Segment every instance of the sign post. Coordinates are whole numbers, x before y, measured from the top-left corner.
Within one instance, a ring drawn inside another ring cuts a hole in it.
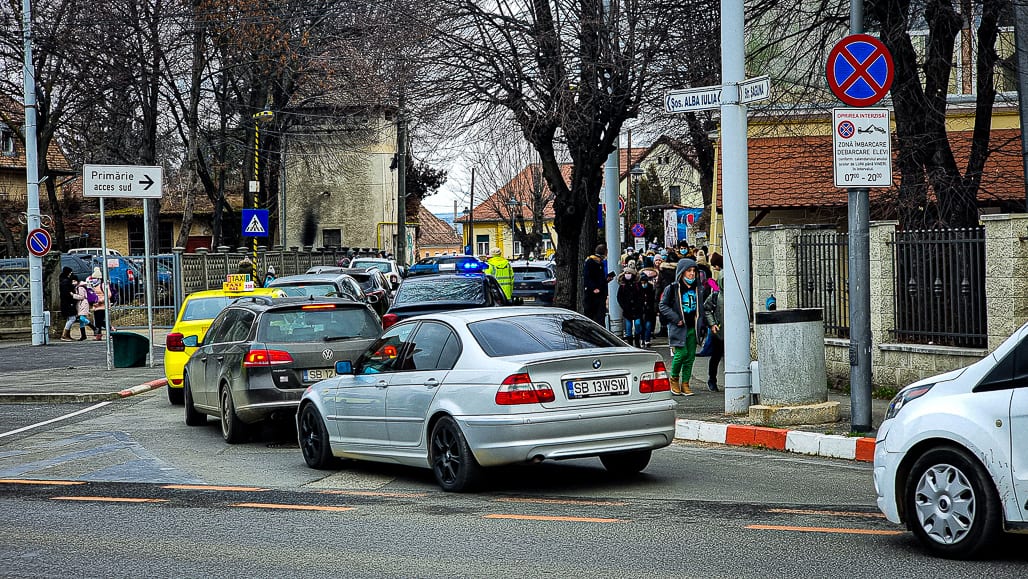
[[[855,433],[871,431],[871,357],[869,227],[869,186],[891,186],[891,141],[888,111],[883,109],[833,109],[833,145],[836,186],[847,187],[848,203],[850,348],[851,428]],[[893,62],[889,51],[879,39],[862,33],[862,4],[856,2],[851,9],[851,34],[835,45],[829,53],[826,74],[829,87],[840,100],[851,107],[868,107],[877,103],[888,94],[893,78]]]
[[[83,165],[83,197],[99,197],[101,225],[101,243],[104,265],[101,269],[105,292],[110,287],[108,271],[106,266],[107,246],[105,222],[105,198],[109,197],[143,199],[144,241],[144,267],[146,287],[146,304],[149,345],[148,358],[148,366],[153,368],[153,326],[152,293],[154,276],[150,248],[150,241],[148,205],[144,199],[161,199],[163,191],[163,168],[158,166],[101,165]],[[112,346],[109,328],[113,312],[108,311],[105,333],[107,369],[111,369],[113,365]]]

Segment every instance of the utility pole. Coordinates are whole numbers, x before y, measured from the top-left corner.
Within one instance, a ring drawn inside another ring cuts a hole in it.
[[[395,262],[402,267],[407,264],[406,255],[406,170],[407,128],[404,108],[406,99],[402,88],[400,89],[397,125],[397,172],[397,233],[395,255]]]
[[[848,241],[850,341],[849,351],[851,406],[851,428],[853,432],[869,432],[871,428],[871,353],[869,233],[869,187],[848,188]],[[850,34],[863,33],[863,0],[852,0],[851,5]]]
[[[23,26],[24,60],[23,74],[25,121],[24,140],[25,144],[27,197],[26,226],[29,232],[40,228],[38,165],[38,149],[36,129],[36,103],[32,47],[30,0],[23,0]],[[28,259],[30,274],[30,300],[32,345],[37,346],[46,344],[45,327],[42,258],[34,255],[30,252]]]
[[[616,275],[608,284],[608,302],[609,330],[616,335],[620,335],[622,330],[622,312],[619,304],[615,297],[618,289],[617,275],[621,273],[620,261],[621,245],[619,202],[619,140],[619,136],[614,139],[614,149],[609,155],[604,167],[604,231],[607,249],[607,270]],[[611,0],[603,0],[603,10],[608,26],[613,30],[613,16]],[[591,252],[593,248],[587,248],[587,252]]]

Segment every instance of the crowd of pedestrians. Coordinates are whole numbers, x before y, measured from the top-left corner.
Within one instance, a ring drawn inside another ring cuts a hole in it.
[[[697,356],[709,357],[707,389],[719,392],[717,381],[718,368],[723,358],[723,303],[720,281],[723,259],[718,252],[708,253],[707,248],[683,245],[674,248],[653,248],[642,253],[631,248],[619,257],[622,273],[618,275],[616,295],[608,296],[608,282],[614,277],[608,266],[606,246],[600,244],[586,260],[582,269],[585,315],[600,324],[605,325],[609,299],[615,299],[621,308],[625,341],[637,347],[650,347],[654,336],[667,337],[672,359],[669,375],[672,393],[676,395],[693,396],[689,383]]]

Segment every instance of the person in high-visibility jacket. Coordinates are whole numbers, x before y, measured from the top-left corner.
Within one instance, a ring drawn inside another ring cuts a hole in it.
[[[493,248],[490,253],[490,257],[487,261],[487,266],[485,273],[494,277],[497,281],[508,299],[512,298],[514,279],[513,269],[508,260],[503,257],[499,248]]]

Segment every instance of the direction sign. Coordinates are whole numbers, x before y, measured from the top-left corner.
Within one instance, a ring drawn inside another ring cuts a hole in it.
[[[162,167],[156,166],[101,165],[83,165],[83,196],[88,197],[156,198],[161,198],[163,174]]]
[[[640,223],[634,223],[631,228],[631,232],[634,237],[643,237],[645,233],[645,227]]]
[[[242,235],[252,237],[268,237],[269,225],[269,210],[265,209],[242,209]]]
[[[41,257],[47,254],[50,250],[52,246],[52,239],[49,233],[45,229],[38,228],[30,231],[26,239],[26,245],[29,252],[36,257]]]
[[[894,70],[891,54],[880,40],[872,36],[864,34],[854,34],[844,38],[832,48],[829,54],[826,69],[828,84],[833,93],[847,105],[858,107],[870,106],[880,101],[889,91],[893,78]]]
[[[680,113],[694,111],[716,109],[721,107],[721,100],[722,86],[708,86],[666,92],[665,98],[665,112],[670,113]]]
[[[835,108],[833,112],[833,129],[834,183],[836,187],[887,187],[892,185],[892,164],[889,110],[884,108]]]
[[[742,104],[770,98],[771,88],[770,77],[766,75],[745,80],[744,82],[739,83],[740,101]]]

